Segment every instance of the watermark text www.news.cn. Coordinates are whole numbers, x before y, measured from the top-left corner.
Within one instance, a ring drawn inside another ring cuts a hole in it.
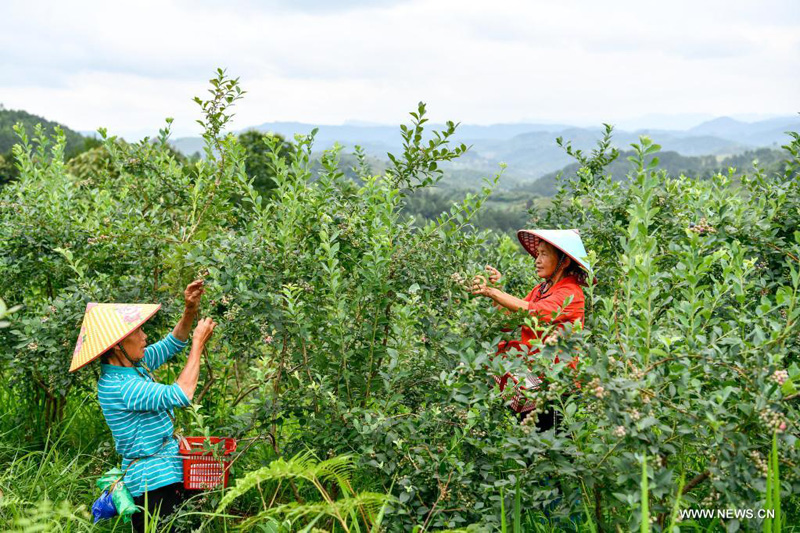
[[[720,509],[682,509],[679,514],[681,520],[687,520],[703,518],[714,519],[712,518],[729,519],[750,519],[757,518],[762,519],[775,517],[775,513],[774,509],[755,509],[749,508],[745,509],[731,508]]]

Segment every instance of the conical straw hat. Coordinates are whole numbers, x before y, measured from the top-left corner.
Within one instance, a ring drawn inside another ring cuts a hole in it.
[[[528,230],[524,229],[517,232],[518,238],[524,248],[535,258],[538,256],[538,247],[541,239],[547,242],[563,252],[573,260],[579,264],[584,270],[588,271],[589,267],[587,259],[588,256],[577,229],[559,230],[550,230],[536,229]]]
[[[81,328],[73,355],[69,371],[72,372],[90,363],[136,330],[154,315],[161,308],[159,304],[88,303]]]

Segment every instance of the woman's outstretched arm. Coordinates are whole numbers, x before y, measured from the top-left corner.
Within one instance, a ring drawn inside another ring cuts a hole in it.
[[[491,298],[496,306],[501,307],[511,312],[512,312],[522,309],[528,310],[529,302],[504,292],[496,288],[489,287],[486,295]]]
[[[488,286],[486,279],[482,276],[476,276],[473,281],[472,293],[485,296],[491,298],[496,306],[504,308],[511,312],[521,309],[528,309],[529,302],[523,299],[518,298],[494,287]]]

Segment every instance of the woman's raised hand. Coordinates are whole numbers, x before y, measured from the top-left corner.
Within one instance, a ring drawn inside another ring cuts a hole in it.
[[[485,277],[481,275],[478,275],[473,278],[472,283],[472,287],[471,292],[475,295],[488,295],[489,290],[492,288],[488,286],[487,281]]]
[[[490,265],[486,265],[485,269],[489,274],[489,282],[496,285],[501,280],[502,274],[496,269]]]
[[[204,282],[201,278],[190,283],[186,288],[184,292],[185,309],[190,312],[196,312],[199,307],[201,300],[205,290]]]
[[[205,345],[211,336],[217,323],[216,323],[210,318],[204,318],[200,320],[195,328],[192,341],[196,345],[201,346],[205,346]]]

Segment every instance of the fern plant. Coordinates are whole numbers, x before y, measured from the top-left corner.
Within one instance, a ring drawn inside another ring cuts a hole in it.
[[[262,523],[274,524],[278,518],[287,521],[294,527],[305,525],[304,531],[309,531],[327,518],[330,523],[338,525],[345,532],[379,531],[386,504],[390,502],[391,496],[370,492],[356,492],[351,485],[351,476],[354,466],[352,457],[347,455],[339,456],[320,462],[307,450],[287,460],[280,458],[261,468],[250,472],[238,481],[234,487],[225,493],[217,508],[217,514],[223,513],[233,502],[251,490],[264,484],[273,484],[275,488],[271,496],[260,490],[262,511],[241,523],[242,530],[250,530]],[[276,498],[280,490],[285,484],[294,486],[295,482],[305,482],[313,486],[319,499],[315,501],[295,501],[276,505]]]

